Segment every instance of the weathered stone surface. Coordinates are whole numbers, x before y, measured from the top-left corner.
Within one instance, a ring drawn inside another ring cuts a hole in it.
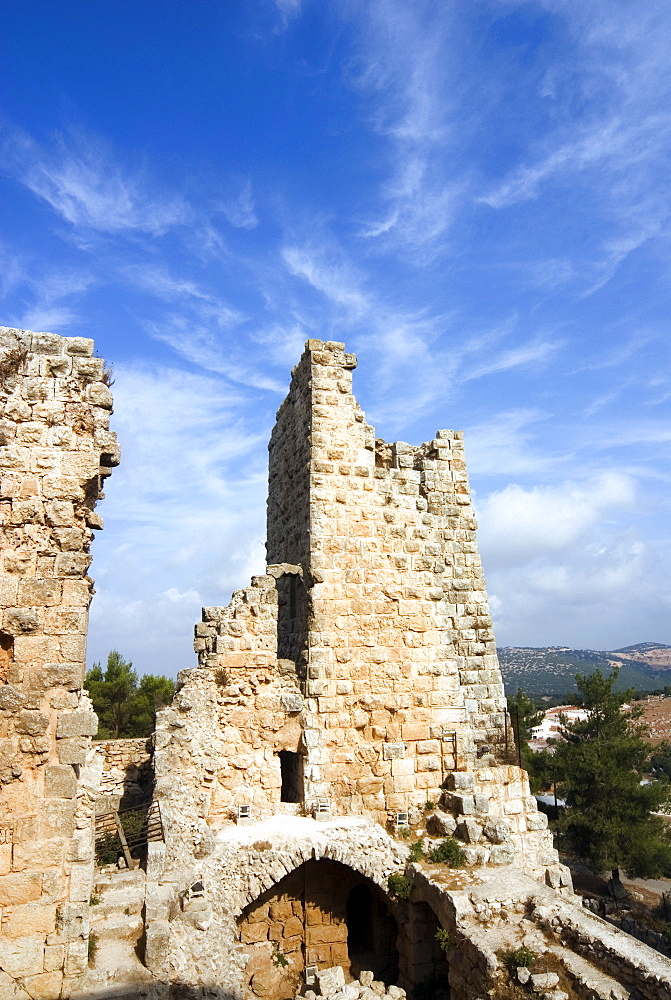
[[[98,719],[94,712],[90,711],[74,711],[76,712],[59,713],[56,734],[60,738],[65,737],[92,736],[96,734],[98,727]]]
[[[453,835],[457,826],[457,821],[451,814],[438,811],[428,817],[427,824],[427,829],[430,834],[439,837],[447,837]]]
[[[77,781],[75,773],[71,766],[54,764],[47,767],[45,774],[45,793],[47,797],[72,799],[75,795],[77,790]]]
[[[104,380],[103,361],[92,358],[92,340],[0,328],[0,346],[5,361],[8,351],[27,351],[14,374],[0,385],[0,417],[4,432],[0,448],[3,506],[4,543],[0,565],[0,710],[1,714],[0,770],[3,816],[11,817],[11,843],[0,843],[0,904],[3,908],[2,945],[9,939],[15,952],[0,959],[0,966],[13,976],[20,973],[24,988],[2,994],[53,999],[61,994],[64,969],[71,980],[87,969],[86,940],[66,952],[54,924],[55,908],[83,891],[77,883],[77,866],[86,862],[81,849],[84,840],[73,836],[75,830],[87,831],[90,839],[93,817],[93,790],[87,782],[86,750],[98,726],[82,688],[85,669],[85,645],[91,581],[85,574],[90,563],[91,519],[97,497],[101,464],[112,465],[117,448],[108,423],[109,389]],[[7,865],[8,847],[12,854],[12,870]],[[92,406],[86,394],[102,406]]]
[[[0,881],[0,906],[11,906],[18,905],[38,899],[42,891],[42,878],[40,874],[7,874]]]
[[[496,820],[489,819],[484,826],[483,833],[486,839],[495,844],[501,844],[509,842],[511,838],[510,827],[506,821],[500,819]]]
[[[19,937],[0,937],[0,967],[12,977],[27,977],[42,973],[45,946],[44,941],[44,936],[40,934],[29,934]]]
[[[170,942],[170,928],[167,920],[154,920],[146,927],[145,962],[147,967],[157,975],[161,974],[164,968]]]
[[[25,699],[25,695],[10,684],[0,685],[0,711],[16,712],[23,704]]]
[[[340,966],[334,966],[330,968],[319,970],[317,973],[316,979],[320,994],[324,997],[328,997],[330,993],[345,985],[344,969]]]
[[[39,736],[45,733],[49,726],[49,718],[37,710],[22,710],[18,715],[15,724],[15,732],[31,736]]]
[[[556,973],[551,972],[547,973],[531,974],[530,979],[531,987],[534,993],[542,993],[550,990],[557,986],[559,982],[559,977]]]
[[[88,750],[87,742],[82,738],[67,738],[58,740],[56,746],[59,762],[62,764],[74,764],[81,765],[85,764]]]

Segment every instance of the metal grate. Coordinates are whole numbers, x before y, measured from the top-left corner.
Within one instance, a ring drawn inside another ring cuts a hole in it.
[[[129,867],[134,867],[130,854],[145,846],[148,842],[164,841],[164,832],[159,803],[155,800],[150,803],[121,810],[104,813],[95,817],[95,847],[100,848],[117,838]]]

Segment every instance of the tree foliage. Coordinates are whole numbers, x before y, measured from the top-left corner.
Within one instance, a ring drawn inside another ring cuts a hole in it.
[[[576,680],[580,692],[579,703],[587,712],[587,719],[570,722],[563,720],[564,740],[557,743],[554,760],[559,792],[566,802],[566,809],[558,824],[564,846],[598,871],[625,869],[630,876],[652,877],[671,873],[671,843],[665,833],[663,819],[652,814],[669,798],[669,785],[666,777],[642,783],[643,776],[649,771],[653,748],[643,740],[647,728],[640,722],[641,708],[622,708],[631,692],[614,692],[617,670],[606,677],[598,670],[589,676],[577,675]]]
[[[174,682],[165,676],[145,675],[139,679],[130,661],[126,661],[116,649],[109,653],[105,671],[98,662],[87,672],[86,686],[99,719],[99,729],[97,735],[98,739],[149,736],[153,732],[156,711],[170,703],[173,697],[175,688]]]
[[[532,730],[543,722],[544,714],[543,709],[538,709],[530,696],[524,690],[519,689],[515,696],[507,696],[508,711],[516,731],[515,736],[519,733],[519,737],[523,748],[532,736]]]
[[[515,741],[519,743],[520,759],[522,765],[529,775],[532,791],[537,792],[546,787],[547,777],[544,765],[545,756],[531,750],[528,745],[533,733],[533,729],[543,721],[544,711],[538,708],[530,696],[524,690],[519,689],[515,696],[507,696],[507,702],[508,710],[513,728]]]

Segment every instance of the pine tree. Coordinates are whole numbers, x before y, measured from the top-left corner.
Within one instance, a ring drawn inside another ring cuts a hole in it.
[[[156,710],[170,703],[174,694],[175,686],[172,680],[164,676],[145,675],[139,680],[131,661],[126,661],[117,650],[112,650],[108,656],[105,672],[101,668],[100,663],[96,663],[87,673],[86,686],[99,719],[98,738],[111,738],[149,736],[154,728]]]
[[[611,870],[615,886],[619,881],[619,869],[623,868],[630,876],[653,877],[671,873],[671,842],[665,832],[663,819],[652,814],[669,798],[670,788],[666,779],[641,783],[649,769],[654,748],[645,742],[646,727],[640,722],[641,708],[621,708],[631,696],[631,692],[615,693],[613,687],[618,675],[617,669],[606,678],[598,669],[589,676],[577,675],[576,680],[580,695],[578,702],[587,712],[587,719],[570,722],[563,721],[563,741],[557,743],[554,758],[559,790],[566,803],[566,810],[559,824],[564,847],[598,871]]]

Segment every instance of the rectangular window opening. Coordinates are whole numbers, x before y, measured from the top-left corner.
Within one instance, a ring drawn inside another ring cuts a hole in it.
[[[283,750],[278,753],[280,759],[281,775],[281,802],[298,803],[302,800],[303,769],[302,764],[302,757],[299,753],[287,750]]]

